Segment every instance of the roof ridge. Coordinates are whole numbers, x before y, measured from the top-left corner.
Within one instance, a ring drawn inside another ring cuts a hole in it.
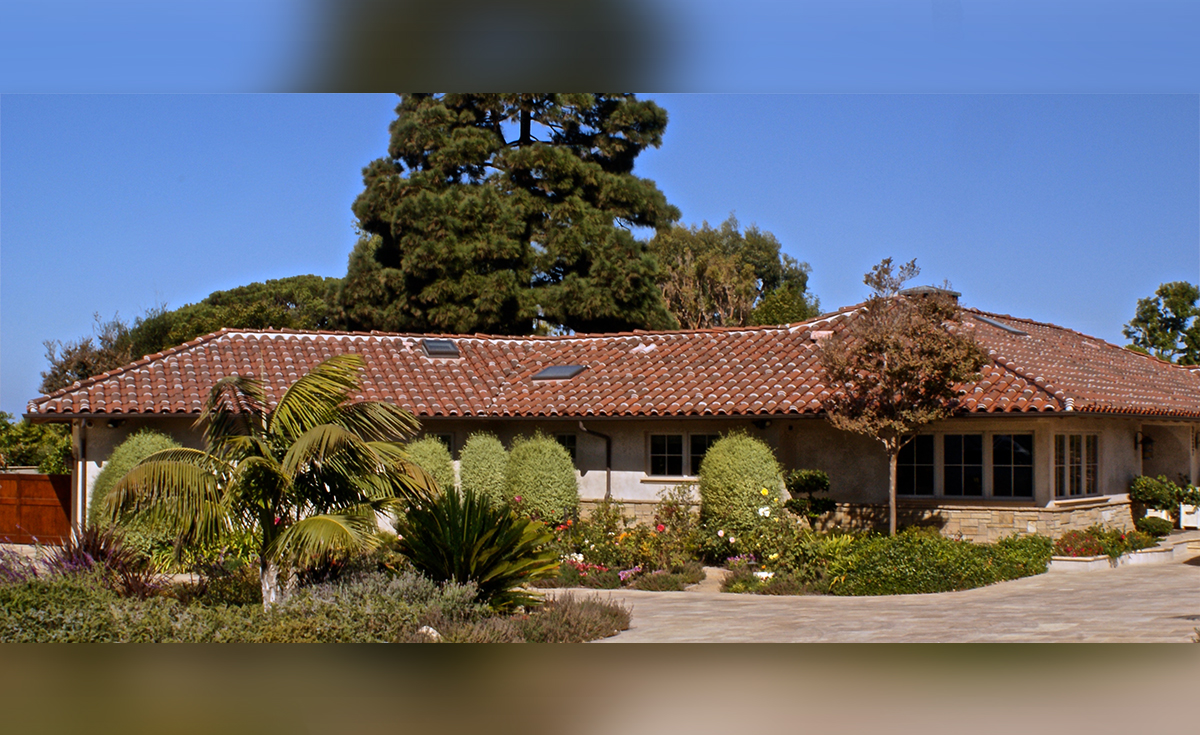
[[[1043,392],[1057,403],[1060,409],[1064,410],[1074,406],[1076,398],[1067,394],[1063,388],[1057,386],[1042,376],[1032,376],[1022,369],[1025,366],[1018,366],[1015,361],[1002,355],[998,351],[992,350],[988,357],[992,362],[1001,368],[1019,377],[1028,384]]]
[[[28,402],[27,407],[58,397],[65,394],[97,383],[130,371],[149,363],[193,348],[235,330],[228,328],[221,329],[201,336],[177,346],[158,352],[145,355],[138,359],[114,369],[73,383],[48,394],[43,395]]]

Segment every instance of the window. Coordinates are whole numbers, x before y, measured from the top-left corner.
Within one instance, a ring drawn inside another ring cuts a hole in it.
[[[684,455],[683,448],[683,435],[674,434],[670,435],[650,435],[650,475],[671,476],[682,476]]]
[[[993,482],[992,495],[996,497],[1033,497],[1033,434],[997,434],[992,436],[992,448]]]
[[[446,434],[435,434],[433,437],[444,444],[448,451],[453,455],[454,448],[453,435],[448,433]]]
[[[898,458],[897,493],[903,495],[932,495],[934,491],[934,435],[917,435],[901,449]]]
[[[944,435],[943,494],[949,496],[974,496],[978,497],[983,495],[983,434],[969,434],[965,435]]]
[[[698,475],[700,470],[701,463],[707,451],[720,437],[716,434],[693,434],[689,436],[690,442],[690,471],[692,475]]]
[[[576,460],[576,456],[577,438],[575,434],[557,434],[555,437],[556,441],[567,450],[573,462]]]
[[[1073,434],[1067,435],[1055,435],[1055,497],[1067,497],[1097,494],[1097,472],[1098,440],[1096,435]]]

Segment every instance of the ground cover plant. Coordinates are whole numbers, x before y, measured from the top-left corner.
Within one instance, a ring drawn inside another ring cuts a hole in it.
[[[40,563],[10,550],[0,552],[0,642],[487,642],[580,642],[614,634],[629,626],[629,611],[622,606],[593,598],[567,595],[504,614],[482,601],[475,583],[438,582],[397,560],[390,549],[364,554],[326,574],[324,581],[300,583],[284,600],[264,608],[256,564],[230,565],[218,561],[202,570],[198,583],[172,584],[159,574],[151,577],[153,584],[130,585],[128,573],[148,569],[148,557],[122,547],[112,528],[85,532],[60,549],[52,549]]]

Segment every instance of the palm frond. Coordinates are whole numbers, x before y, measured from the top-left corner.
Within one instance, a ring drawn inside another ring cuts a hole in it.
[[[289,387],[272,414],[266,432],[287,444],[292,443],[309,429],[320,424],[327,423],[341,405],[346,402],[358,387],[358,374],[364,364],[362,357],[355,354],[343,354],[330,358],[313,368]]]
[[[223,492],[221,478],[210,468],[209,455],[198,453],[201,457],[193,457],[193,461],[145,461],[136,466],[119,481],[105,499],[105,512],[114,521],[127,513],[147,523],[164,530],[182,541],[215,541],[232,529],[236,516],[227,493]],[[182,450],[167,450],[178,454]]]
[[[392,441],[408,439],[415,435],[419,428],[419,422],[412,413],[398,406],[378,401],[359,401],[341,406],[336,412],[331,422],[344,427],[367,441]]]
[[[307,466],[320,466],[327,463],[337,463],[347,474],[359,471],[371,471],[379,464],[378,458],[365,442],[353,433],[342,427],[332,424],[321,424],[310,428],[295,439],[289,448],[281,463],[283,470],[293,476]]]
[[[210,449],[215,449],[230,436],[253,434],[263,427],[266,414],[266,398],[260,383],[252,378],[234,375],[219,380],[213,385],[203,411],[194,426],[204,426],[204,437]]]
[[[337,514],[314,515],[292,524],[277,537],[267,550],[267,557],[276,561],[304,565],[331,558],[339,558],[364,549],[377,542],[375,532],[377,528],[373,509],[368,506]]]

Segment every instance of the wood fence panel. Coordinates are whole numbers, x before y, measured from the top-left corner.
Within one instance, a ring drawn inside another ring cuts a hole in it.
[[[22,544],[39,543],[56,543],[70,533],[70,516],[72,479],[71,475],[46,475],[15,473],[0,473],[0,542]]]

